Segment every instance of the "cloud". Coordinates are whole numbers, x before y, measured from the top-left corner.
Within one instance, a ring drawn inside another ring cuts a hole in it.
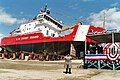
[[[5,37],[4,36],[1,32],[0,35],[0,44],[1,42],[1,38]]]
[[[7,25],[11,25],[17,23],[18,24],[26,20],[24,19],[18,19],[12,16],[11,14],[7,13],[3,7],[0,7],[0,25],[2,23]],[[22,10],[20,13],[21,14],[23,14]]]
[[[116,7],[120,4],[117,2],[110,5],[112,7]]]
[[[7,13],[4,8],[0,6],[0,24],[4,24],[8,25],[17,24],[23,23],[23,22],[27,20],[25,18],[21,19],[14,18],[11,14]],[[1,38],[5,36],[5,35],[0,32],[0,40],[1,42]],[[20,12],[20,14],[23,14],[23,12]]]
[[[12,17],[12,15],[8,13],[3,9],[5,8],[0,7],[0,23],[3,23],[9,25],[13,24],[18,21],[17,20],[17,19]]]
[[[19,24],[29,21],[27,19],[23,18],[18,20],[17,19],[17,24]]]
[[[76,9],[80,8],[80,4],[79,1],[86,2],[93,1],[95,0],[75,0],[71,2],[70,2],[68,7],[74,10],[78,10]]]
[[[0,33],[0,38],[4,36],[2,35],[4,34]]]
[[[70,3],[69,9],[70,7],[71,9],[75,10],[79,7],[79,3],[75,2],[72,6]]]
[[[99,26],[103,26],[103,22],[105,21],[105,28],[110,29],[116,29],[120,30],[120,25],[119,27],[120,23],[120,13],[119,9],[114,7],[115,8],[105,9],[103,10],[98,13],[92,13],[88,18],[89,21],[91,25]]]
[[[23,14],[25,12],[21,11],[20,14]]]

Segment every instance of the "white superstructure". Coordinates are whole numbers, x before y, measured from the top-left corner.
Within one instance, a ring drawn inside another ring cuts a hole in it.
[[[12,32],[11,34],[14,35],[29,34],[30,33],[39,32],[43,34],[45,36],[58,37],[59,35],[59,33],[58,32],[62,29],[63,25],[63,24],[56,20],[52,17],[50,16],[50,12],[47,8],[47,6],[45,6],[44,10],[41,10],[39,14],[32,20],[28,22],[26,22],[20,25],[20,27]]]

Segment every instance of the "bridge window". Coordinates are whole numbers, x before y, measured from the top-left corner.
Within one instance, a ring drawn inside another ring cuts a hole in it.
[[[52,33],[51,36],[54,37],[55,35],[56,34]]]
[[[49,21],[50,21],[54,24],[61,28],[63,27],[57,22],[49,17],[45,15],[44,14],[44,18]]]
[[[43,19],[40,19],[39,22],[42,23],[43,21]]]

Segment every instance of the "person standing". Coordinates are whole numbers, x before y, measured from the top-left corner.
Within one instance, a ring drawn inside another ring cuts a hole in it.
[[[68,55],[64,57],[65,61],[64,67],[66,68],[66,71],[63,73],[67,74],[67,73],[71,74],[72,63],[71,59],[72,61],[72,58],[69,53]]]

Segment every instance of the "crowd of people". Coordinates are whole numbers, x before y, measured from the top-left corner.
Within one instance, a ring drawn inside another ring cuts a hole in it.
[[[89,45],[88,52],[86,53],[91,54],[103,54],[103,47],[100,45],[92,43],[92,44]]]

